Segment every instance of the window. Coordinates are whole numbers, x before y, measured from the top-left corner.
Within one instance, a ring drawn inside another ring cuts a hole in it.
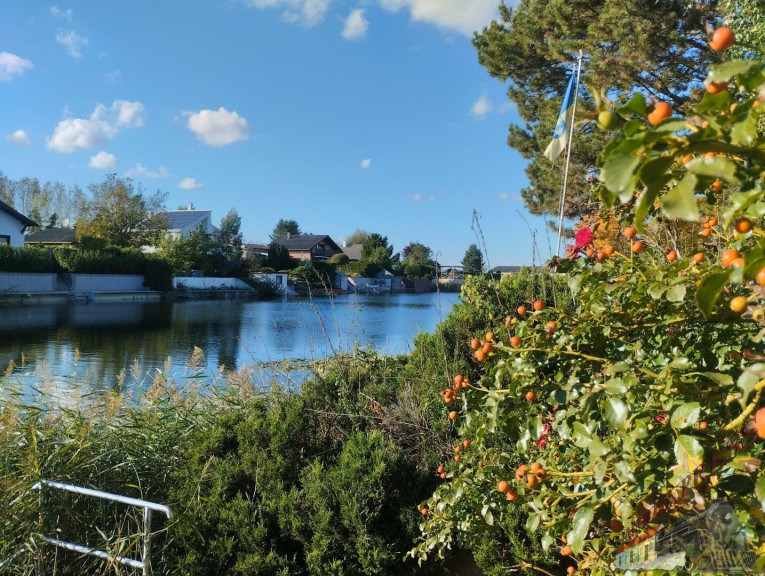
[[[8,235],[0,235],[0,245],[10,245],[10,236]]]

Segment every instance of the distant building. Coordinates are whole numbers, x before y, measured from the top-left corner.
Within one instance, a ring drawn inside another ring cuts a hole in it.
[[[357,262],[361,260],[361,256],[363,247],[363,244],[354,244],[350,245],[343,245],[341,248],[342,252],[348,256],[350,262]]]
[[[268,256],[269,247],[268,245],[252,243],[243,243],[242,246],[243,254],[244,258],[250,259],[265,258]]]
[[[490,270],[491,274],[502,278],[509,275],[516,274],[521,270],[522,266],[496,266]]]
[[[318,260],[327,260],[336,254],[342,253],[341,248],[327,235],[317,235],[309,234],[293,236],[288,233],[287,235],[276,239],[275,242],[284,246],[288,249],[290,257],[297,259]]]
[[[28,246],[33,246],[57,248],[62,247],[71,247],[77,244],[75,230],[68,228],[49,228],[27,235],[24,242]]]
[[[0,200],[0,244],[15,246],[24,246],[24,233],[30,227],[36,227],[40,225],[3,202]]]
[[[167,222],[167,234],[171,237],[175,239],[183,237],[187,239],[201,224],[205,233],[211,236],[218,233],[219,229],[212,224],[211,216],[212,210],[196,210],[191,207],[189,209],[160,212],[157,216],[166,218]]]

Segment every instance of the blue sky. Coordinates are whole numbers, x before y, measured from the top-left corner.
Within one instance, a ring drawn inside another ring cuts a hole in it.
[[[358,228],[387,236],[397,252],[412,240],[428,245],[441,263],[459,263],[469,244],[479,241],[472,225],[474,208],[478,213],[491,265],[530,264],[532,251],[529,227],[538,231],[537,242],[544,258],[551,243],[542,220],[528,215],[518,193],[527,184],[522,157],[506,145],[507,125],[516,118],[502,86],[479,65],[470,37],[496,15],[496,0],[153,0],[87,2],[83,0],[56,4],[33,1],[4,3],[0,28],[0,89],[4,112],[0,117],[0,169],[13,179],[29,176],[83,186],[101,181],[108,171],[132,178],[149,192],[168,192],[167,208],[193,203],[197,209],[212,209],[216,224],[233,207],[241,214],[245,241],[264,243],[279,218],[296,219],[305,232],[326,233],[339,242]]]

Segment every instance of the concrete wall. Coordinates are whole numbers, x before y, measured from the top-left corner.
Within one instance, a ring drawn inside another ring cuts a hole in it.
[[[7,213],[0,210],[0,236],[10,236],[10,246],[24,246],[23,224],[18,220]],[[4,242],[4,238],[0,240],[0,242]]]
[[[130,292],[147,291],[148,289],[144,284],[144,277],[139,275],[108,275],[86,274],[73,274],[73,290],[80,292]]]
[[[0,291],[5,292],[33,293],[56,292],[132,292],[149,291],[143,284],[145,277],[137,275],[107,275],[85,274],[73,274],[68,277],[66,282],[58,283],[56,274],[15,273],[0,273]]]
[[[251,290],[252,288],[240,279],[232,278],[224,278],[204,277],[200,278],[194,277],[174,277],[173,284],[177,289],[179,286],[191,289],[219,289],[223,288],[232,289],[242,289]]]
[[[51,292],[55,290],[56,278],[56,274],[13,273],[0,273],[0,292],[21,292],[25,293],[44,292]]]

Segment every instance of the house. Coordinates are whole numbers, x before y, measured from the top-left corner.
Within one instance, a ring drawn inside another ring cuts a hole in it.
[[[159,212],[156,216],[167,219],[167,234],[174,239],[183,237],[186,238],[201,225],[206,234],[211,235],[216,235],[220,230],[212,224],[211,216],[212,210],[196,210],[190,205],[189,209]]]
[[[30,227],[36,227],[40,225],[17,211],[0,200],[0,245],[24,246],[24,233]]]
[[[297,259],[318,260],[327,260],[336,254],[342,253],[341,248],[327,235],[317,235],[309,234],[293,236],[289,233],[273,241],[284,246],[288,249],[290,257]]]
[[[259,258],[266,258],[268,255],[269,247],[268,245],[253,243],[243,243],[242,246],[243,254],[243,258],[251,260],[255,260]]]
[[[49,228],[33,233],[26,236],[24,242],[26,246],[32,246],[56,248],[66,248],[76,246],[76,237],[74,229],[66,228]]]
[[[521,270],[521,266],[496,266],[490,270],[490,274],[503,278],[508,275],[517,274]]]
[[[361,260],[362,248],[363,250],[363,244],[359,244],[345,245],[345,243],[342,247],[342,252],[348,256],[350,262],[357,262]]]

